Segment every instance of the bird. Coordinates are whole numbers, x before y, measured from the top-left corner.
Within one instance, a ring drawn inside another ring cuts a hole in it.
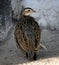
[[[30,14],[37,12],[31,8],[27,7],[28,8],[24,8],[21,12],[20,20],[19,21],[16,25],[14,33],[15,38],[17,47],[20,49],[21,49],[21,50],[26,56],[27,57],[31,60],[36,60],[37,58],[37,52],[40,47],[44,48],[45,50],[45,46],[41,44],[40,43],[41,35],[41,31],[40,27],[33,17],[30,16]]]

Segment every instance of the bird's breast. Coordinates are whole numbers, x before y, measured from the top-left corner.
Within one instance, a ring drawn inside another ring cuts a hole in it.
[[[27,26],[23,27],[23,30],[26,35],[28,38],[29,39],[34,39],[35,33],[35,32],[32,26],[30,25],[26,25]]]

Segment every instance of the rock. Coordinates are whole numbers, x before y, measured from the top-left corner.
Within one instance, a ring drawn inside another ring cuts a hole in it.
[[[7,35],[9,31],[12,26],[12,20],[11,16],[12,18],[11,11],[11,7],[10,0],[0,0],[0,6],[1,4],[0,13],[0,42],[3,42],[7,37]]]

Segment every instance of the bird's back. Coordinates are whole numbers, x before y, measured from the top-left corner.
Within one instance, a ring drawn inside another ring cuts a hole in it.
[[[36,21],[31,17],[28,17],[20,19],[20,23],[17,24],[15,30],[15,36],[17,43],[19,46],[20,48],[21,46],[21,49],[25,51],[29,49],[27,48],[31,48],[29,46],[31,45],[35,47],[37,47],[39,45],[41,32],[40,28]]]

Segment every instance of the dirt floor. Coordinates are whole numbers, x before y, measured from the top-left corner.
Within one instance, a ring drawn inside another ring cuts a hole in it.
[[[0,46],[0,65],[59,65],[59,32],[53,31],[54,32],[48,31],[46,31],[46,30],[42,32],[42,35],[41,40],[42,44],[45,44],[48,50],[47,52],[43,49],[39,50],[37,54],[37,60],[35,61],[30,61],[26,58],[25,58],[20,50],[18,50],[17,46],[16,48],[16,43],[14,38],[13,31],[12,34],[8,36],[8,38],[6,42],[2,43],[4,45]]]

